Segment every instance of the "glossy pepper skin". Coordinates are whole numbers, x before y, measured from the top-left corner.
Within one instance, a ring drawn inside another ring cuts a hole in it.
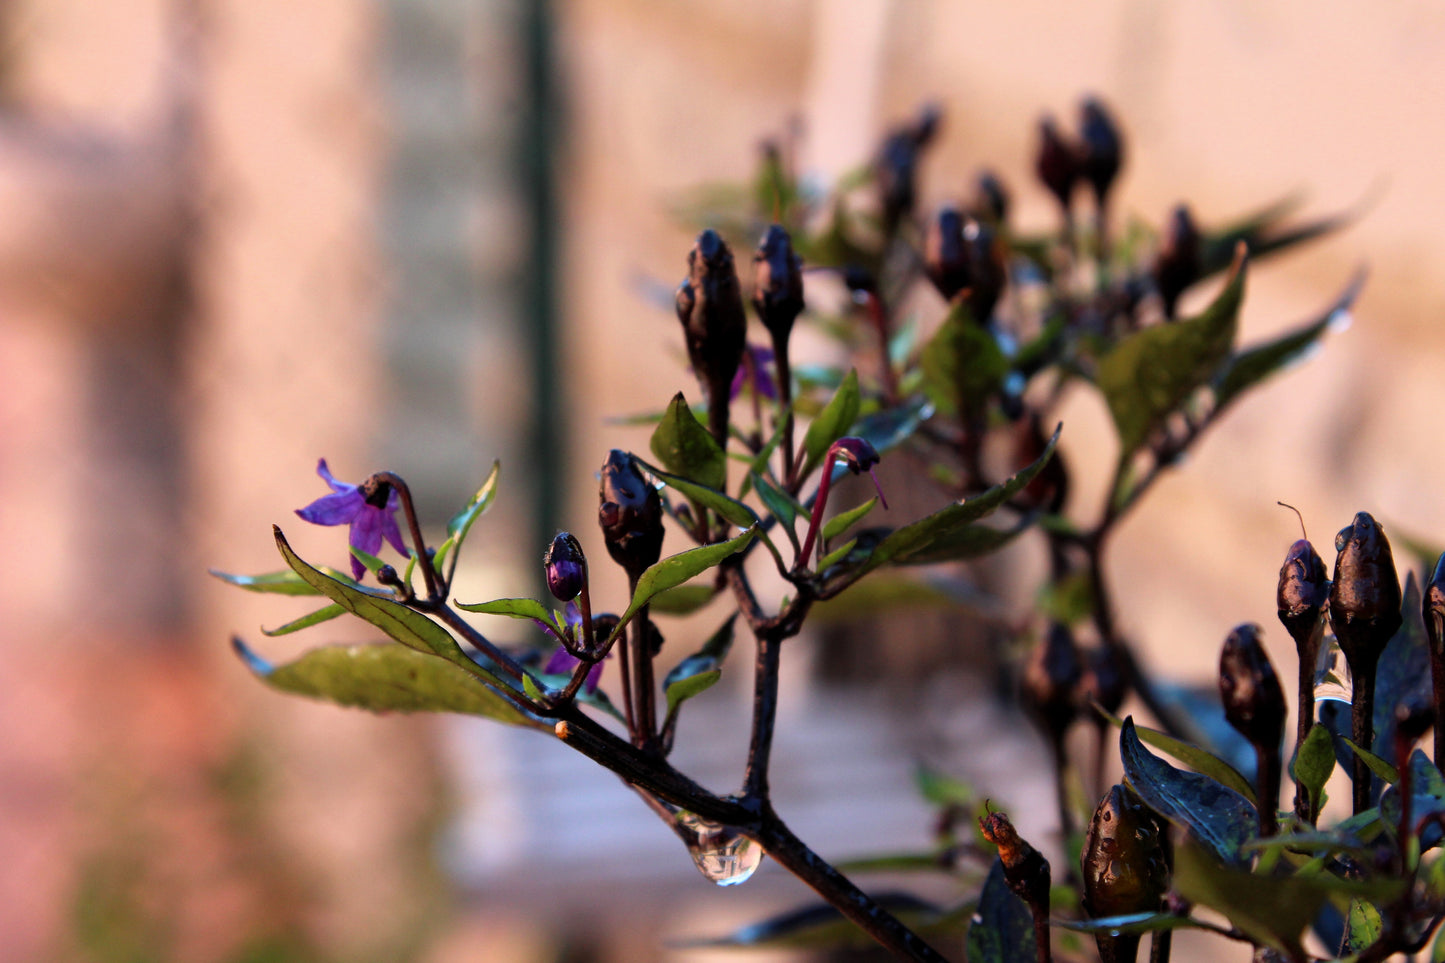
[[[1099,208],[1106,206],[1109,192],[1122,165],[1123,153],[1122,139],[1115,122],[1100,100],[1088,97],[1081,105],[1079,164],[1080,176],[1092,186]]]
[[[1337,554],[1329,600],[1330,622],[1353,676],[1352,737],[1355,744],[1367,747],[1373,745],[1373,711],[1375,680],[1378,660],[1388,642],[1402,624],[1400,585],[1389,543],[1381,526],[1366,512],[1358,512],[1351,524],[1336,535]],[[1363,759],[1357,756],[1354,761],[1354,813],[1369,809],[1371,774]]]
[[[546,551],[543,559],[546,579],[549,590],[558,601],[572,601],[581,591],[586,575],[585,561],[580,544],[574,536],[567,532],[559,532]]]
[[[1170,885],[1169,857],[1166,843],[1152,814],[1122,785],[1116,785],[1107,791],[1095,811],[1089,827],[1081,857],[1084,909],[1092,919],[1159,910]],[[1131,963],[1137,957],[1139,934],[1110,935],[1104,931],[1095,935],[1102,963]]]
[[[1303,745],[1315,720],[1314,691],[1314,676],[1329,598],[1330,583],[1324,562],[1308,539],[1302,538],[1292,544],[1280,569],[1276,595],[1278,617],[1295,643],[1298,658],[1297,717],[1296,745]],[[1309,820],[1310,808],[1307,791],[1297,786],[1294,808],[1301,819]]]
[[[964,217],[961,211],[951,206],[943,206],[928,223],[924,240],[923,264],[927,275],[945,301],[952,302],[957,295],[968,287],[970,282],[969,259],[963,236]]]
[[[649,484],[628,453],[613,449],[602,467],[599,494],[599,522],[609,554],[634,579],[659,559],[664,534],[661,500],[657,490]]]
[[[775,340],[787,338],[795,320],[805,307],[801,269],[803,263],[795,252],[788,232],[776,223],[767,229],[753,257],[753,276],[752,303],[760,319]]]
[[[1011,891],[1027,904],[1032,915],[1039,960],[1047,963],[1052,960],[1049,929],[1049,898],[1051,883],[1051,868],[1047,859],[1017,833],[1006,814],[999,812],[990,812],[979,820],[980,830],[985,839],[997,847],[1006,883]]]
[[[1052,116],[1046,116],[1039,121],[1039,143],[1035,159],[1035,168],[1040,181],[1056,198],[1067,215],[1071,211],[1073,189],[1081,175],[1078,153],[1061,135]]]
[[[1286,720],[1287,709],[1281,683],[1259,639],[1260,627],[1252,624],[1243,624],[1233,630],[1226,640],[1221,653],[1219,687],[1226,720],[1253,745],[1257,758],[1260,831],[1262,836],[1273,835],[1277,830],[1275,811],[1277,805],[1281,776],[1281,744]]]
[[[1069,628],[1061,623],[1051,623],[1044,639],[1034,650],[1024,669],[1020,692],[1022,705],[1054,744],[1061,743],[1069,727],[1077,716],[1076,692],[1084,670],[1077,646]]]
[[[732,251],[715,231],[708,229],[700,233],[688,257],[688,274],[676,293],[676,312],[683,329],[690,363],[707,392],[709,408],[709,427],[720,446],[726,446],[728,414],[732,382],[742,360],[746,339],[746,318],[740,285]]]

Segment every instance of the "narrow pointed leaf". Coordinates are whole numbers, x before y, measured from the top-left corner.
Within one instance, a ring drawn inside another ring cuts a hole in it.
[[[693,584],[689,583],[677,586],[654,596],[650,602],[652,615],[686,616],[704,607],[714,599],[719,592],[713,584]]]
[[[636,459],[639,465],[669,487],[706,509],[710,509],[729,522],[741,529],[747,528],[757,523],[759,519],[750,507],[720,491],[674,473],[656,468],[641,459]],[[711,434],[706,435],[711,442]]]
[[[849,529],[853,525],[866,516],[878,504],[878,498],[874,496],[864,503],[856,507],[840,513],[825,523],[823,527],[822,535],[825,544]]]
[[[663,559],[646,569],[638,580],[636,590],[613,635],[620,633],[626,625],[655,595],[688,581],[745,548],[757,534],[757,527],[753,526],[728,541],[691,549]]]
[[[300,618],[287,623],[274,630],[261,629],[262,633],[270,638],[292,633],[331,620],[345,613],[346,609],[339,604],[333,603],[325,607]]]
[[[1351,901],[1346,920],[1345,934],[1341,949],[1342,955],[1350,955],[1360,952],[1377,941],[1383,933],[1383,923],[1379,910],[1367,901],[1356,899]]]
[[[1293,774],[1306,789],[1312,806],[1318,810],[1324,788],[1335,768],[1336,762],[1330,733],[1325,726],[1315,725],[1310,728],[1304,743],[1298,747],[1293,765]]]
[[[472,674],[500,685],[506,685],[488,670],[478,665],[465,654],[446,630],[425,616],[377,593],[373,594],[360,587],[345,584],[327,576],[298,557],[290,547],[279,527],[274,527],[274,533],[278,549],[287,562],[303,579],[351,613],[375,626],[397,642],[422,653],[437,655],[466,669]]]
[[[457,603],[458,608],[469,612],[505,616],[515,619],[536,621],[548,626],[561,633],[561,626],[552,609],[537,600],[529,598],[505,598],[479,603]]]
[[[354,546],[349,546],[350,554],[362,563],[363,567],[374,576],[381,567],[386,564],[382,559]]]
[[[1252,804],[1256,804],[1256,792],[1247,779],[1228,762],[1197,746],[1149,727],[1135,725],[1134,730],[1139,740],[1168,754],[1196,771],[1214,779],[1243,796]],[[1124,721],[1115,716],[1103,714],[1112,724],[1122,729]]]
[[[1316,319],[1271,340],[1235,353],[1215,375],[1213,381],[1216,409],[1222,409],[1248,389],[1303,358],[1328,330],[1343,323],[1364,285],[1365,272],[1360,270],[1335,302]]]
[[[376,712],[453,712],[483,716],[514,725],[548,729],[546,725],[523,714],[507,700],[464,669],[396,643],[325,646],[307,651],[294,661],[272,666],[238,640],[232,640],[237,652],[257,676],[275,689]]]
[[[788,537],[795,552],[800,548],[795,529],[797,515],[807,513],[794,499],[761,475],[754,473],[750,477],[754,488],[765,507],[777,518],[780,526]]]
[[[680,391],[672,400],[650,439],[651,451],[671,473],[718,491],[726,486],[726,461],[723,451],[711,434],[696,418]]]
[[[1173,824],[1189,832],[1220,861],[1237,865],[1245,859],[1241,848],[1253,835],[1257,820],[1256,808],[1246,797],[1209,776],[1177,769],[1150,753],[1140,741],[1132,718],[1125,718],[1120,735],[1120,749],[1126,782],[1148,807]]]
[[[1235,339],[1238,315],[1243,299],[1247,260],[1241,246],[1228,282],[1213,302],[1198,317],[1144,328],[1123,338],[1099,362],[1094,378],[1113,416],[1120,443],[1120,460],[1125,459],[1145,443],[1152,431],[1211,379],[1228,357]]]
[[[1032,526],[1038,516],[1026,516],[1008,528],[996,528],[980,524],[968,525],[948,535],[935,539],[927,548],[911,553],[896,563],[906,565],[925,565],[976,558],[991,554],[1003,548]]]
[[[1341,737],[1346,746],[1362,759],[1373,774],[1385,782],[1392,785],[1399,782],[1399,774],[1396,768],[1374,753],[1360,747],[1348,738]]]
[[[674,714],[682,702],[711,687],[720,677],[722,664],[732,644],[737,613],[733,613],[713,634],[698,652],[686,658],[671,670],[664,679],[663,685],[667,700],[669,715]]]
[[[215,569],[210,569],[209,574],[227,583],[253,592],[299,596],[315,596],[323,594],[293,570],[285,570],[257,575],[241,575],[223,572]],[[322,568],[325,573],[338,580],[354,584],[354,579],[334,569]]]
[[[807,477],[819,464],[834,441],[848,434],[858,416],[861,403],[856,368],[849,371],[828,404],[812,421],[805,436],[804,443],[805,458],[801,477]]]
[[[1053,455],[1061,427],[1053,435],[1038,459],[1008,480],[974,497],[948,505],[939,511],[890,533],[875,546],[867,560],[830,583],[823,597],[834,595],[868,572],[888,563],[906,564],[911,557],[928,551],[941,540],[954,537],[965,527],[990,515],[1030,483]]]
[[[501,461],[494,461],[491,470],[481,486],[468,501],[467,505],[449,520],[447,527],[448,537],[437,550],[433,563],[437,570],[441,570],[444,560],[451,556],[451,572],[455,571],[457,555],[475,520],[485,513],[495,498]]]

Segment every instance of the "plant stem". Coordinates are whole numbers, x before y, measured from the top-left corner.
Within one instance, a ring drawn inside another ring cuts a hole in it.
[[[439,603],[444,602],[445,586],[441,585],[424,541],[409,486],[398,474],[388,471],[374,473],[372,479],[389,484],[397,491],[407,520],[418,564],[423,576],[427,590],[428,601]]]
[[[776,632],[766,631],[756,636],[757,651],[753,708],[753,722],[744,780],[743,796],[746,801],[763,801],[769,797],[769,771],[771,747],[775,725],[778,693],[780,651],[782,640]]]
[[[784,413],[783,433],[779,446],[782,450],[783,462],[782,478],[786,480],[793,476],[795,455],[793,446],[794,434],[794,419],[792,407],[792,390],[788,332],[784,332],[781,336],[774,334],[772,338],[779,398],[779,407]]]
[[[1281,750],[1278,744],[1256,744],[1254,748],[1257,760],[1257,788],[1258,804],[1257,808],[1259,829],[1261,837],[1277,835],[1278,829],[1276,813],[1282,776]]]
[[[1365,750],[1370,750],[1374,741],[1373,715],[1377,661],[1360,660],[1360,664],[1353,667],[1352,738],[1356,745]],[[1353,793],[1353,814],[1358,815],[1370,808],[1371,785],[1372,773],[1362,756],[1354,754],[1352,771]]]

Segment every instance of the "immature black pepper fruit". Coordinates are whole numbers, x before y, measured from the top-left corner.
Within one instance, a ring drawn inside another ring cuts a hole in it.
[[[920,151],[935,135],[942,114],[935,104],[923,107],[915,121],[892,131],[885,139],[874,164],[874,175],[883,204],[885,234],[890,237],[895,233],[901,221],[914,210],[916,195],[917,164]]]
[[[1173,211],[1154,265],[1154,280],[1163,304],[1166,318],[1175,318],[1178,299],[1187,288],[1201,278],[1203,267],[1200,235],[1187,205],[1179,204]]]
[[[923,259],[925,272],[946,302],[952,302],[956,295],[968,287],[970,282],[969,257],[963,234],[964,216],[956,207],[943,206],[929,222],[925,233]]]
[[[628,453],[613,448],[602,468],[599,495],[599,522],[609,554],[632,578],[636,578],[659,559],[664,532],[661,502],[658,492],[645,478]]]
[[[1438,768],[1445,760],[1445,553],[1441,553],[1422,598],[1422,614],[1430,646],[1435,716],[1434,760]]]
[[[1105,794],[1095,811],[1087,833],[1081,857],[1084,909],[1092,919],[1158,911],[1169,888],[1170,876],[1168,853],[1158,825],[1146,808],[1122,785],[1115,785]],[[1095,934],[1102,963],[1132,963],[1136,958],[1139,941],[1139,934],[1110,935],[1104,931]]]
[[[1055,746],[1061,744],[1068,728],[1077,716],[1076,691],[1084,670],[1071,630],[1062,623],[1052,622],[1045,637],[1034,650],[1025,666],[1021,682],[1020,698],[1023,706]]]
[[[1295,643],[1298,657],[1297,718],[1296,745],[1303,745],[1314,722],[1314,674],[1329,596],[1330,584],[1324,562],[1307,539],[1302,538],[1293,543],[1280,570],[1277,588],[1277,615]],[[1308,820],[1310,813],[1309,793],[1297,783],[1295,809],[1300,818]]]
[[[1282,737],[1287,710],[1280,682],[1259,639],[1260,627],[1252,624],[1244,624],[1235,628],[1225,641],[1221,656],[1219,686],[1226,718],[1233,727],[1254,745],[1278,745]]]
[[[754,279],[752,303],[760,319],[775,340],[787,338],[795,320],[804,308],[804,298],[800,259],[795,253],[788,232],[779,225],[775,224],[769,227],[754,255]]]
[[[1045,116],[1040,120],[1039,127],[1040,142],[1035,162],[1036,171],[1041,181],[1055,196],[1067,215],[1071,208],[1071,202],[1074,185],[1081,175],[1078,151],[1060,135],[1053,116]]]
[[[579,542],[570,532],[559,532],[546,551],[543,558],[546,578],[549,590],[558,601],[571,601],[581,592],[585,577],[585,559]]]
[[[1010,198],[1008,192],[993,171],[985,170],[979,173],[975,185],[975,193],[972,207],[975,214],[981,221],[988,223],[996,228],[1006,223],[1010,207]]]
[[[992,228],[973,218],[968,218],[963,225],[964,250],[967,261],[969,290],[966,296],[972,315],[981,323],[989,323],[995,306],[1002,295],[1007,283],[1007,270],[1005,253]]]
[[[732,252],[716,231],[709,229],[701,233],[688,256],[689,273],[676,293],[676,312],[683,327],[690,362],[707,391],[709,408],[709,427],[720,445],[726,446],[729,402],[732,382],[742,359],[746,336],[746,320],[740,286]]]
[[[1389,543],[1382,528],[1368,513],[1358,512],[1351,525],[1337,533],[1335,542],[1337,553],[1329,603],[1331,627],[1351,670],[1353,682],[1352,715],[1352,741],[1366,748],[1373,744],[1373,707],[1377,663],[1387,643],[1402,624],[1401,591]],[[1369,807],[1371,774],[1363,759],[1356,755],[1353,770],[1354,789],[1353,800],[1356,815]]]
[[[1226,640],[1221,654],[1219,684],[1223,707],[1227,721],[1253,745],[1257,758],[1260,835],[1273,835],[1277,828],[1275,815],[1281,777],[1281,744],[1287,711],[1284,695],[1277,675],[1259,639],[1260,627],[1245,623],[1235,628]]]
[[[1092,187],[1099,207],[1105,207],[1110,189],[1122,164],[1122,141],[1116,125],[1103,104],[1095,98],[1088,98],[1081,104],[1081,145],[1079,153],[1080,174]]]

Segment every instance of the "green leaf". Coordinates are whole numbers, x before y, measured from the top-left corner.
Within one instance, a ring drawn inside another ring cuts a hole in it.
[[[1177,892],[1191,901],[1222,913],[1237,928],[1256,940],[1290,955],[1298,945],[1301,934],[1315,919],[1330,893],[1311,878],[1292,877],[1286,878],[1257,876],[1243,870],[1218,865],[1195,841],[1186,839],[1176,849],[1172,885]]]
[[[447,526],[448,537],[437,550],[432,563],[439,573],[448,554],[457,553],[476,519],[486,512],[495,498],[500,467],[500,460],[494,462],[488,475],[481,486],[468,501],[467,505],[449,520]],[[452,556],[451,571],[455,572],[456,556]]]
[[[362,563],[363,567],[374,576],[383,565],[387,564],[383,560],[360,549],[355,546],[349,546],[350,554]]]
[[[968,931],[966,958],[972,963],[1033,963],[1037,958],[1037,946],[1030,909],[1024,901],[1009,889],[1004,876],[1002,862],[996,857],[983,886],[975,919]]]
[[[1036,605],[1039,612],[1056,621],[1072,627],[1092,616],[1094,604],[1093,589],[1086,571],[1074,571],[1059,579],[1044,583],[1040,588]]]
[[[1324,788],[1334,770],[1336,763],[1332,740],[1328,731],[1323,725],[1312,725],[1303,743],[1297,748],[1291,771],[1306,790],[1313,813],[1318,813],[1321,807]]]
[[[959,537],[959,532],[967,526],[991,514],[1029,484],[1053,455],[1061,427],[1056,431],[1037,460],[1008,480],[972,498],[951,504],[937,512],[892,532],[876,545],[866,561],[829,583],[823,597],[834,595],[870,571],[890,562],[904,564],[913,556],[925,553],[941,540]]]
[[[1387,783],[1393,785],[1399,782],[1399,774],[1397,769],[1383,759],[1368,750],[1361,748],[1349,738],[1341,736],[1341,740],[1357,755],[1362,759],[1373,773]]]
[[[1126,782],[1149,808],[1173,824],[1189,832],[1219,860],[1228,863],[1244,862],[1241,846],[1252,838],[1257,822],[1256,808],[1246,797],[1209,776],[1177,769],[1148,752],[1141,743],[1131,716],[1125,719],[1120,734],[1120,750]]]
[[[333,619],[346,612],[345,608],[338,604],[334,603],[300,618],[287,623],[274,630],[261,629],[262,633],[269,637],[276,637],[298,631]]]
[[[1185,928],[1209,928],[1198,920],[1165,912],[1140,912],[1109,917],[1081,920],[1052,920],[1053,925],[1073,931],[1093,933],[1136,934]]]
[[[1341,950],[1342,956],[1360,952],[1377,941],[1382,933],[1383,923],[1379,910],[1367,901],[1355,899],[1350,903]]]
[[[650,448],[664,466],[677,475],[711,489],[720,490],[726,486],[726,461],[723,451],[711,434],[697,419],[687,404],[683,395],[680,391],[671,401],[661,421],[651,436]]]
[[[747,528],[759,522],[757,515],[750,507],[718,490],[653,466],[640,459],[635,459],[639,465],[665,484],[704,508],[712,510],[727,521],[741,529]],[[711,442],[711,435],[704,432]]]
[[[529,598],[504,598],[486,602],[465,604],[457,602],[457,607],[465,611],[476,613],[506,616],[515,619],[537,621],[553,629],[559,635],[564,634],[563,626],[559,622],[554,611],[539,601]]]
[[[718,564],[747,546],[758,533],[754,525],[728,541],[698,547],[662,559],[644,571],[638,579],[633,597],[611,637],[616,638],[635,615],[655,596],[687,581]]]
[[[534,679],[530,673],[523,673],[522,681],[524,693],[530,698],[536,702],[543,702],[547,697],[539,683]]]
[[[235,650],[259,678],[280,691],[327,700],[340,705],[378,712],[405,711],[455,712],[483,716],[503,722],[546,730],[549,726],[522,713],[509,701],[462,668],[396,643],[326,646],[309,650],[292,662],[274,666],[257,655],[238,639],[232,639]]]
[[[847,592],[815,604],[809,615],[810,624],[840,624],[898,609],[922,610],[955,608],[970,611],[983,618],[998,617],[999,602],[964,580],[954,577],[937,577],[929,573],[910,573],[907,577],[879,575],[850,587]]]
[[[824,524],[822,532],[823,541],[825,545],[833,539],[847,530],[871,511],[879,501],[876,496],[859,506],[840,513]]]
[[[991,395],[997,392],[1009,370],[1009,363],[992,333],[973,319],[966,305],[961,303],[954,307],[935,335],[923,349],[920,360],[925,393],[942,414],[951,416],[963,411],[977,411]]]
[[[437,655],[494,684],[505,686],[504,682],[488,670],[478,665],[463,652],[449,633],[430,619],[392,600],[370,592],[358,586],[348,585],[327,576],[311,566],[294,553],[279,527],[272,527],[278,549],[289,565],[307,582],[352,614],[375,626],[399,643],[422,653]]]
[[[669,716],[674,715],[682,702],[704,691],[717,682],[721,674],[721,666],[732,643],[737,613],[733,613],[708,640],[700,651],[682,660],[666,676],[663,683],[666,696]]]
[[[253,592],[299,596],[315,596],[323,594],[293,570],[286,570],[251,576],[232,574],[210,568],[209,574],[227,583]],[[354,579],[334,569],[325,568],[322,570],[334,579],[355,585]]]
[[[1123,338],[1099,361],[1094,380],[1104,396],[1116,426],[1120,444],[1120,461],[1125,460],[1147,441],[1149,434],[1208,381],[1228,358],[1235,337],[1246,277],[1246,258],[1241,247],[1226,286],[1202,314],[1194,318],[1147,327]]]
[[[978,558],[998,551],[1032,526],[1037,516],[1026,516],[1009,528],[995,528],[984,525],[970,525],[934,540],[927,548],[912,553],[896,563],[906,565],[924,565]]]
[[[1445,811],[1445,777],[1424,752],[1416,747],[1410,757],[1411,820],[1418,825],[1421,820]],[[1395,784],[1388,787],[1380,797],[1379,810],[1381,816],[1393,826],[1398,826],[1400,819],[1400,786]],[[1442,837],[1440,825],[1431,823],[1421,835],[1420,842],[1422,848],[1427,849],[1439,844]]]
[[[1300,207],[1301,197],[1292,196],[1264,208],[1223,229],[1205,234],[1201,246],[1202,276],[1207,276],[1227,268],[1240,241],[1247,245],[1253,258],[1257,259],[1281,252],[1301,243],[1326,235],[1346,225],[1356,217],[1355,212],[1346,212],[1306,222],[1284,229],[1280,222]]]
[[[921,796],[932,806],[942,808],[952,806],[967,810],[972,808],[977,801],[978,795],[971,785],[961,780],[924,765],[920,765],[915,768],[914,778],[915,784]]]
[[[819,560],[818,567],[819,572],[826,572],[840,562],[856,548],[859,539],[854,538],[826,554]]]
[[[790,496],[761,475],[755,472],[750,475],[751,481],[765,507],[778,519],[780,526],[788,537],[796,553],[800,547],[795,529],[796,519],[799,514],[807,515],[807,511]]]
[[[706,606],[718,594],[714,584],[689,584],[674,587],[653,597],[650,603],[652,615],[686,616]]]
[[[1304,358],[1325,332],[1346,322],[1350,311],[1364,284],[1365,272],[1360,270],[1342,293],[1318,318],[1269,341],[1235,353],[1212,378],[1216,410],[1221,410],[1245,391],[1292,364]]]
[[[827,405],[810,423],[804,441],[805,461],[799,478],[806,478],[820,463],[829,448],[838,438],[846,436],[857,419],[861,403],[856,369],[851,369]]]
[[[1256,803],[1256,792],[1247,779],[1230,764],[1197,746],[1148,727],[1135,725],[1134,729],[1139,740],[1167,753],[1197,771],[1212,778],[1245,797],[1252,805]],[[1122,729],[1124,721],[1112,715],[1103,714],[1112,724]]]

